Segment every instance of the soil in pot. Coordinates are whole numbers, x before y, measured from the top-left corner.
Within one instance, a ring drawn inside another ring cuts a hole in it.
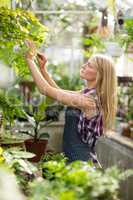
[[[48,144],[48,140],[46,139],[41,139],[36,142],[33,141],[33,139],[27,139],[29,140],[25,140],[25,146],[27,151],[35,154],[36,156],[32,158],[28,159],[29,161],[34,162],[39,162],[42,156],[43,155],[45,154],[47,145]]]

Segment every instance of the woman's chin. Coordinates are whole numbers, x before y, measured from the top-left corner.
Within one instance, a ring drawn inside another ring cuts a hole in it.
[[[83,79],[84,79],[84,77],[81,73],[80,75],[80,78]]]

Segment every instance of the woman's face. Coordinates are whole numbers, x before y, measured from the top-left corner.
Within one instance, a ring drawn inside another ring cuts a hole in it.
[[[89,60],[84,64],[82,65],[80,71],[80,75],[81,79],[84,79],[88,81],[95,81],[96,79],[97,74],[97,70],[93,62],[94,61]]]

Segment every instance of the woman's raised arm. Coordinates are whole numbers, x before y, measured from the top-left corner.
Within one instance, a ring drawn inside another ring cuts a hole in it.
[[[47,58],[46,59],[45,54],[39,52],[38,54],[37,52],[37,58],[39,66],[40,71],[42,75],[49,84],[50,85],[55,88],[60,89],[62,89],[63,91],[67,91],[62,88],[60,88],[52,78],[50,74],[48,72],[46,68]],[[66,90],[72,93],[80,93],[81,91],[82,90],[76,91],[74,91]]]
[[[30,70],[32,74],[34,80],[38,88],[41,93],[67,105],[79,108],[88,109],[90,108],[92,111],[93,107],[95,110],[95,101],[91,98],[89,98],[84,95],[80,93],[73,93],[66,90],[67,91],[61,90],[63,89],[53,87],[47,83],[47,82],[42,75],[36,65],[35,62],[28,57],[26,57],[27,62]]]

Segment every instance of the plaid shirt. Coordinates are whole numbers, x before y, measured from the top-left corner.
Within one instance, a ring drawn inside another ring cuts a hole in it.
[[[91,147],[95,147],[96,142],[97,138],[101,136],[103,133],[103,121],[102,114],[99,109],[96,110],[98,110],[93,116],[88,119],[83,111],[80,112],[78,126],[78,131],[80,135],[83,142],[88,144],[90,148]],[[95,88],[91,89],[86,88],[83,90],[83,94],[88,95],[92,95],[96,101],[96,105],[98,109],[99,108],[98,103],[98,99],[96,94],[96,90]]]

